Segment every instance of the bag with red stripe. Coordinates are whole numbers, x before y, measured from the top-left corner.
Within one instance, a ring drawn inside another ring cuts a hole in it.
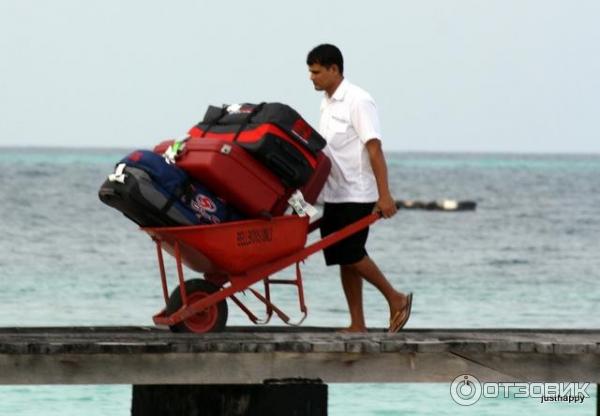
[[[217,139],[236,143],[248,151],[281,179],[285,186],[295,188],[300,187],[308,181],[317,166],[317,155],[326,146],[326,141],[293,109],[285,104],[277,103],[262,103],[260,104],[237,104],[221,107],[209,106],[203,120],[189,131],[190,139],[200,138]]]

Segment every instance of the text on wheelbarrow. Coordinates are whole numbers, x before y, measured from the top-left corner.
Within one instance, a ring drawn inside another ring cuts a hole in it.
[[[237,245],[240,247],[245,247],[251,245],[268,242],[272,241],[272,227],[266,227],[262,228],[249,229],[237,232]]]

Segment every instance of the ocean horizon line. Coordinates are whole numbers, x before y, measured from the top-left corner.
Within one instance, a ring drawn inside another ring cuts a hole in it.
[[[404,149],[384,149],[384,151],[391,154],[424,155],[471,155],[476,156],[480,155],[511,156],[588,156],[593,157],[600,156],[600,151],[545,151],[529,150],[525,151],[515,150],[432,150]],[[62,150],[73,151],[121,151],[125,152],[137,149],[150,149],[152,146],[147,147],[143,145],[137,146],[105,146],[93,145],[89,146],[81,145],[77,146],[61,145],[26,145],[0,144],[0,149],[13,151],[26,149],[33,151],[58,151]]]

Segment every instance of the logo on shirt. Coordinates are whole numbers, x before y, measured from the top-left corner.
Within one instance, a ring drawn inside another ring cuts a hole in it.
[[[331,117],[332,119],[337,121],[341,123],[346,123],[348,122],[344,119],[335,115],[331,115]]]

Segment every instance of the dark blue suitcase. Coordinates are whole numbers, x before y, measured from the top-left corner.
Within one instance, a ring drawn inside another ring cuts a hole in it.
[[[102,202],[120,211],[127,217],[142,227],[211,224],[243,219],[241,215],[197,181],[191,180],[185,172],[176,166],[166,162],[162,156],[150,151],[139,150],[130,154],[119,162],[114,173],[104,182],[99,191],[99,196]]]

